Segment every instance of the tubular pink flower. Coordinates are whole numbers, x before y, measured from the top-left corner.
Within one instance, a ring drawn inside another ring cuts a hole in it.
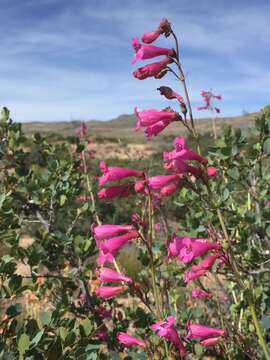
[[[145,187],[146,183],[146,181],[144,180],[138,180],[140,181],[136,181],[134,186],[135,192],[139,193],[143,191]]]
[[[156,123],[153,125],[146,127],[144,131],[147,138],[151,138],[152,136],[156,136],[164,130],[172,121],[177,120],[175,119],[173,120],[166,120],[160,121]]]
[[[102,266],[107,263],[112,263],[114,260],[114,255],[108,252],[105,252],[101,249],[99,249],[99,254],[97,260],[97,264],[100,266]]]
[[[209,293],[201,289],[192,289],[192,293],[191,294],[193,298],[206,298],[208,299],[212,298],[212,294]]]
[[[167,58],[163,59],[163,60],[149,64],[146,65],[137,69],[133,72],[133,76],[139,80],[143,80],[150,77],[154,77],[158,79],[163,76],[163,71],[172,61],[171,59]]]
[[[150,189],[155,190],[159,189],[173,181],[180,179],[178,175],[158,175],[156,176],[155,176],[147,178],[147,182]]]
[[[207,239],[201,238],[195,238],[185,237],[182,243],[182,247],[178,256],[178,260],[179,259],[185,263],[187,263],[191,261],[195,258],[204,255],[207,251],[212,250],[219,250],[220,248],[220,244],[218,243],[212,242],[208,242]]]
[[[105,253],[109,253],[115,255],[116,255],[119,250],[126,244],[131,240],[136,238],[138,237],[138,233],[136,230],[132,230],[126,234],[116,237],[109,239],[105,241],[101,244],[101,248]]]
[[[160,122],[170,122],[178,119],[179,118],[179,114],[173,111],[162,110],[150,109],[139,112],[136,107],[135,109],[135,113],[137,120],[136,130],[142,127],[146,127],[151,126]]]
[[[124,286],[101,286],[95,290],[95,292],[98,297],[105,298],[105,299],[113,297],[119,295],[123,290],[124,292],[125,288]]]
[[[155,41],[161,34],[158,28],[157,30],[156,30],[149,32],[145,33],[142,37],[141,39],[143,43],[145,43],[149,44]]]
[[[215,167],[211,166],[210,165],[207,169],[207,175],[210,177],[215,177],[217,173],[217,169]]]
[[[177,348],[181,355],[185,355],[186,354],[186,350],[184,345],[181,340],[174,326],[175,322],[175,318],[172,316],[168,316],[164,321],[160,321],[152,325],[151,328],[153,331],[157,332],[157,335],[164,337],[169,341],[173,343]]]
[[[124,225],[108,224],[100,225],[92,224],[91,229],[92,233],[96,241],[100,241],[106,239],[124,232],[128,232],[134,229],[132,225]]]
[[[200,345],[208,347],[209,346],[214,346],[220,343],[221,338],[219,337],[215,337],[213,338],[208,338],[201,341],[200,340]]]
[[[104,267],[100,270],[98,278],[103,282],[109,282],[120,281],[130,283],[132,282],[132,279],[120,273],[109,268]]]
[[[128,347],[135,345],[137,346],[144,347],[146,346],[146,343],[142,340],[127,334],[128,333],[120,332],[117,334],[117,338],[119,342]]]
[[[185,163],[182,159],[179,158],[174,160],[165,161],[164,167],[167,171],[168,170],[173,173],[180,174],[190,173],[191,174],[198,178],[201,176],[202,172],[202,170],[201,169],[191,165]]]
[[[170,32],[171,32],[171,28],[170,24],[167,19],[163,19],[160,23],[158,29],[155,30],[150,32],[145,33],[142,37],[142,42],[149,44],[156,40],[161,34],[165,34],[165,36],[169,36]]]
[[[160,195],[163,197],[166,197],[171,195],[176,192],[180,187],[181,189],[182,184],[180,180],[172,182],[167,185],[163,186],[160,191]]]
[[[186,283],[190,281],[198,278],[206,274],[207,271],[211,270],[211,269],[215,262],[217,258],[218,258],[222,255],[219,253],[215,253],[217,254],[210,255],[208,256],[197,265],[192,266],[189,270],[184,273],[184,280]]]
[[[164,161],[169,161],[178,159],[185,160],[195,160],[201,163],[207,163],[207,159],[201,156],[193,150],[188,147],[187,145],[184,137],[176,137],[173,142],[174,150],[170,152],[164,152],[163,155]]]
[[[174,234],[173,233],[172,237],[167,244],[168,254],[169,257],[174,256],[185,263],[191,262],[194,258],[204,255],[207,251],[214,250],[219,250],[221,246],[219,243],[212,242],[208,242],[206,238],[199,238],[183,237],[179,237]]]
[[[144,173],[141,171],[134,169],[127,168],[121,167],[113,167],[107,166],[105,162],[101,160],[99,165],[100,169],[103,174],[99,179],[99,186],[103,185],[109,181],[117,181],[122,179],[125,178],[134,176],[135,177],[142,177]]]
[[[153,45],[144,45],[140,44],[138,39],[137,38],[133,38],[132,43],[132,45],[135,51],[135,54],[131,62],[134,63],[139,60],[151,59],[151,58],[163,55],[168,56],[175,56],[175,51],[172,49],[164,48]]]
[[[225,335],[225,330],[216,328],[214,328],[199,324],[192,324],[189,320],[187,323],[188,331],[187,338],[195,338],[203,340],[206,339],[210,338],[214,338],[218,336],[222,336]]]
[[[170,100],[173,99],[177,99],[180,103],[184,103],[184,100],[182,96],[181,96],[170,88],[171,87],[163,86],[162,86],[157,89],[158,90],[159,90],[161,95],[165,96],[166,98]]]
[[[118,197],[126,197],[130,195],[130,191],[133,185],[132,183],[124,183],[120,185],[111,186],[107,188],[104,188],[97,193],[99,199],[107,200],[111,200]]]
[[[86,136],[87,134],[87,127],[86,123],[82,122],[79,127],[75,130],[75,134],[80,137],[82,138]]]

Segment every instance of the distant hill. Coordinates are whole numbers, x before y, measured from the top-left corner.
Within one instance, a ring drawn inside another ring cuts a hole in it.
[[[143,131],[139,131],[135,132],[134,129],[136,121],[134,115],[123,114],[114,119],[106,121],[102,121],[92,120],[86,121],[89,131],[89,135],[97,139],[107,138],[109,140],[116,139],[125,140],[125,139],[131,142],[141,142],[144,138]],[[27,135],[31,135],[36,132],[39,132],[45,134],[56,134],[64,136],[73,136],[76,128],[80,125],[80,121],[67,121],[65,122],[32,122],[23,124],[23,129]],[[253,113],[242,116],[217,118],[217,128],[220,129],[223,125],[228,124],[245,129],[253,127],[255,118],[259,113]],[[164,136],[172,136],[186,132],[184,129],[179,123],[173,123],[161,134]],[[211,131],[211,119],[207,118],[195,120],[196,126],[199,132],[203,133]]]

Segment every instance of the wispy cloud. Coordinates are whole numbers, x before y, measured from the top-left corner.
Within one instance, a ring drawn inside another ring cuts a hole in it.
[[[216,1],[214,6],[212,1],[167,0],[166,2],[135,0],[131,2],[110,0],[74,0],[70,2],[63,0],[14,0],[13,2],[2,0],[2,21],[0,25],[0,39],[3,53],[0,59],[0,71],[1,83],[0,94],[1,104],[10,107],[16,120],[24,121],[41,120],[66,120],[74,118],[89,118],[108,119],[123,113],[131,113],[136,104],[141,108],[167,106],[166,102],[160,98],[155,90],[161,83],[179,87],[176,81],[168,77],[159,82],[151,80],[141,81],[132,78],[131,73],[133,69],[130,63],[131,53],[130,40],[132,36],[140,34],[155,27],[161,18],[166,16],[173,22],[176,32],[180,35],[183,60],[194,106],[201,101],[199,93],[202,88],[213,88],[224,95],[223,114],[228,115],[239,113],[244,109],[254,111],[268,102],[270,93],[269,44],[270,28],[268,24],[270,5],[268,1],[248,2],[236,1],[229,7],[225,0]],[[166,44],[165,38],[159,43]]]

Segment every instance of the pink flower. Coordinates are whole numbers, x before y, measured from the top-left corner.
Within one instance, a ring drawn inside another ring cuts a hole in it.
[[[173,234],[171,240],[167,244],[168,256],[172,256],[176,257],[181,261],[187,263],[191,261],[195,258],[204,255],[207,251],[212,250],[216,250],[220,249],[220,243],[209,242],[204,238],[179,237]]]
[[[96,224],[92,224],[91,229],[92,233],[96,241],[99,241],[110,238],[113,236],[118,235],[121,233],[126,232],[133,230],[133,226],[131,225],[126,225],[106,224],[97,226]]]
[[[175,318],[172,316],[168,316],[164,321],[160,321],[152,325],[151,328],[154,332],[155,330],[159,336],[164,337],[169,341],[173,343],[177,348],[181,355],[185,355],[186,354],[186,350],[174,326],[175,322]]]
[[[219,337],[216,337],[212,338],[208,338],[201,341],[200,342],[201,345],[204,346],[208,347],[209,346],[214,346],[220,343],[221,338]]]
[[[270,199],[266,200],[265,204],[269,206],[270,206]]]
[[[124,183],[122,184],[113,186],[107,187],[109,188],[104,188],[97,193],[97,194],[100,199],[107,200],[111,200],[115,198],[122,197],[126,197],[130,195],[130,191],[133,185],[134,184],[128,183]]]
[[[176,137],[173,142],[174,150],[170,152],[164,152],[163,155],[164,161],[168,162],[174,160],[178,159],[185,160],[193,160],[197,161],[201,163],[207,163],[207,159],[203,157],[193,150],[188,147],[187,145],[184,137]]]
[[[105,298],[105,299],[113,297],[119,295],[123,290],[124,292],[125,288],[124,286],[101,286],[95,290],[95,292],[98,297]]]
[[[136,130],[142,127],[148,127],[157,124],[161,122],[168,122],[168,124],[173,121],[178,120],[180,115],[177,113],[173,111],[163,110],[158,110],[154,109],[144,110],[140,112],[135,107],[135,114],[137,119]]]
[[[138,180],[140,181],[136,181],[134,186],[135,192],[138,192],[139,193],[143,191],[145,187],[146,183],[146,181],[144,180]]]
[[[132,279],[120,273],[109,268],[104,267],[100,270],[98,278],[103,282],[109,282],[120,281],[130,283],[132,282]]]
[[[212,294],[209,293],[201,289],[192,289],[192,297],[195,298],[208,298],[208,299],[212,298]]]
[[[156,231],[160,232],[158,231],[160,231],[162,227],[161,223],[155,223],[154,227]]]
[[[163,120],[158,122],[153,125],[146,127],[144,131],[147,138],[151,138],[152,136],[156,136],[164,130],[173,120]]]
[[[102,266],[106,263],[112,263],[114,260],[114,255],[108,252],[105,252],[101,249],[99,249],[99,254],[97,260],[97,264],[101,266]]]
[[[170,183],[164,186],[160,189],[160,196],[165,197],[169,196],[176,192],[180,187],[181,189],[182,184],[179,180]]]
[[[218,336],[222,336],[225,334],[225,330],[216,328],[214,328],[199,324],[192,324],[189,320],[187,324],[188,330],[187,338],[197,338],[202,340],[210,338],[214,338]]]
[[[104,254],[109,253],[115,255],[116,255],[119,250],[131,240],[138,237],[138,233],[136,230],[132,230],[126,234],[116,237],[111,238],[105,241],[100,245],[101,249],[106,253]]]
[[[142,177],[144,173],[141,171],[134,169],[127,168],[121,167],[113,167],[107,166],[105,162],[101,160],[99,165],[100,169],[103,174],[99,179],[99,186],[103,185],[109,181],[117,181],[122,179],[125,178],[134,176],[135,177]]]
[[[119,342],[128,347],[134,345],[144,347],[146,346],[146,343],[142,340],[127,334],[128,333],[120,332],[117,334],[117,338]]]
[[[168,58],[163,59],[163,60],[149,64],[146,65],[137,69],[133,72],[133,76],[139,80],[143,80],[150,77],[154,77],[158,79],[159,79],[164,75],[165,75],[164,71],[168,65],[172,62],[172,60]]]
[[[218,95],[214,95],[210,89],[210,91],[206,91],[202,90],[201,95],[203,97],[205,104],[204,106],[200,106],[196,108],[199,110],[206,110],[215,111],[218,113],[220,113],[220,109],[212,105],[212,100],[214,99],[221,100],[222,98],[222,96]]]
[[[171,99],[177,99],[180,103],[184,103],[184,100],[182,96],[181,96],[170,88],[171,87],[163,86],[162,86],[157,89],[158,90],[159,90],[161,95],[165,96],[166,98],[170,100]]]
[[[147,178],[147,182],[150,189],[155,190],[159,189],[173,181],[180,179],[178,175],[158,175],[156,176],[155,176]]]
[[[207,173],[209,177],[215,177],[217,173],[217,169],[215,167],[211,166],[210,165],[207,169]]]
[[[142,36],[142,40],[143,42],[148,44],[151,43],[157,39],[161,34],[165,34],[165,36],[169,36],[171,29],[170,24],[167,19],[163,19],[160,23],[159,27],[156,30],[146,33]]]
[[[164,168],[169,171],[176,174],[182,174],[189,173],[193,175],[198,178],[201,176],[202,172],[202,170],[201,169],[194,166],[190,165],[186,163],[180,158],[173,160],[165,161]]]
[[[192,266],[189,270],[184,273],[184,280],[186,283],[190,281],[198,278],[206,274],[207,271],[211,270],[211,269],[215,262],[217,258],[218,258],[222,255],[219,253],[215,253],[217,254],[210,255],[208,256],[197,265]]]
[[[172,49],[165,48],[154,46],[156,45],[144,45],[140,44],[137,38],[133,38],[132,43],[133,47],[135,51],[135,54],[132,60],[132,64],[139,60],[151,59],[151,58],[163,55],[168,56],[175,56],[175,51]]]

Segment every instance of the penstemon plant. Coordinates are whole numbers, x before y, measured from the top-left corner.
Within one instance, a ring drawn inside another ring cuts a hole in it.
[[[163,56],[162,60],[142,66],[133,72],[134,77],[141,80],[151,77],[159,79],[170,73],[182,84],[184,97],[166,85],[159,87],[160,94],[171,100],[176,100],[180,108],[180,113],[170,107],[160,110],[152,109],[140,111],[135,109],[137,121],[136,130],[143,128],[147,138],[158,135],[173,122],[178,122],[187,129],[190,138],[196,146],[196,151],[189,147],[184,137],[176,137],[173,142],[173,150],[163,152],[165,174],[152,176],[139,170],[101,165],[102,176],[99,181],[100,186],[124,179],[129,181],[104,187],[97,193],[100,199],[110,201],[122,197],[135,196],[138,212],[131,214],[131,222],[128,226],[107,224],[91,227],[99,252],[98,261],[100,286],[96,290],[97,296],[104,299],[119,296],[125,291],[136,300],[137,306],[136,312],[145,311],[146,327],[136,329],[136,315],[130,319],[132,328],[126,332],[120,331],[117,336],[119,342],[126,347],[133,346],[142,347],[147,358],[182,359],[202,354],[205,348],[214,348],[217,357],[230,359],[263,358],[270,359],[267,330],[269,325],[265,325],[269,318],[266,306],[268,290],[261,274],[267,274],[268,269],[260,270],[262,265],[268,263],[269,245],[269,228],[264,213],[269,211],[265,202],[263,185],[269,181],[267,157],[269,153],[269,109],[265,110],[261,119],[256,121],[258,144],[249,144],[240,130],[226,129],[224,137],[218,140],[209,151],[208,156],[203,156],[199,135],[196,130],[184,71],[181,63],[179,43],[170,23],[164,18],[156,31],[142,35],[142,45],[136,37],[131,41],[135,52],[132,62]],[[122,248],[131,244],[139,249],[139,257],[144,267],[134,281],[121,273],[116,258]],[[180,191],[181,207],[184,211],[180,221],[181,234],[173,233],[165,217],[160,215],[164,199]],[[175,40],[175,49],[159,47],[151,44],[162,34]],[[108,282],[118,282],[118,286],[110,286]],[[157,234],[163,226],[163,235]],[[116,269],[107,268],[109,263]],[[156,221],[160,217],[163,225]],[[134,336],[137,330],[139,337]],[[217,135],[214,127],[215,140]]]
[[[270,107],[263,108],[250,133],[227,127],[208,145],[197,131],[181,59],[179,42],[168,20],[163,19],[156,30],[142,35],[142,44],[136,37],[132,41],[134,51],[133,63],[162,56],[161,60],[140,67],[132,73],[135,78],[142,80],[153,77],[159,80],[170,74],[178,81],[183,95],[165,85],[157,87],[160,94],[180,108],[135,110],[137,131],[143,129],[148,139],[158,135],[173,122],[177,122],[187,136],[177,136],[163,153],[163,172],[158,173],[155,166],[148,166],[146,161],[141,161],[139,167],[100,161],[98,171],[85,124],[81,124],[75,137],[68,142],[51,143],[36,133],[31,141],[25,137],[20,126],[10,119],[8,110],[4,107],[0,121],[0,164],[2,172],[0,179],[0,236],[6,252],[0,260],[0,304],[3,310],[0,319],[0,359],[75,359],[81,360],[108,359],[210,359],[270,359],[270,260],[270,174]],[[174,49],[152,45],[161,36],[173,39]],[[31,234],[32,242],[26,246],[21,245],[22,234]],[[27,267],[24,273],[19,268],[22,264]],[[171,221],[173,204],[175,221]]]

